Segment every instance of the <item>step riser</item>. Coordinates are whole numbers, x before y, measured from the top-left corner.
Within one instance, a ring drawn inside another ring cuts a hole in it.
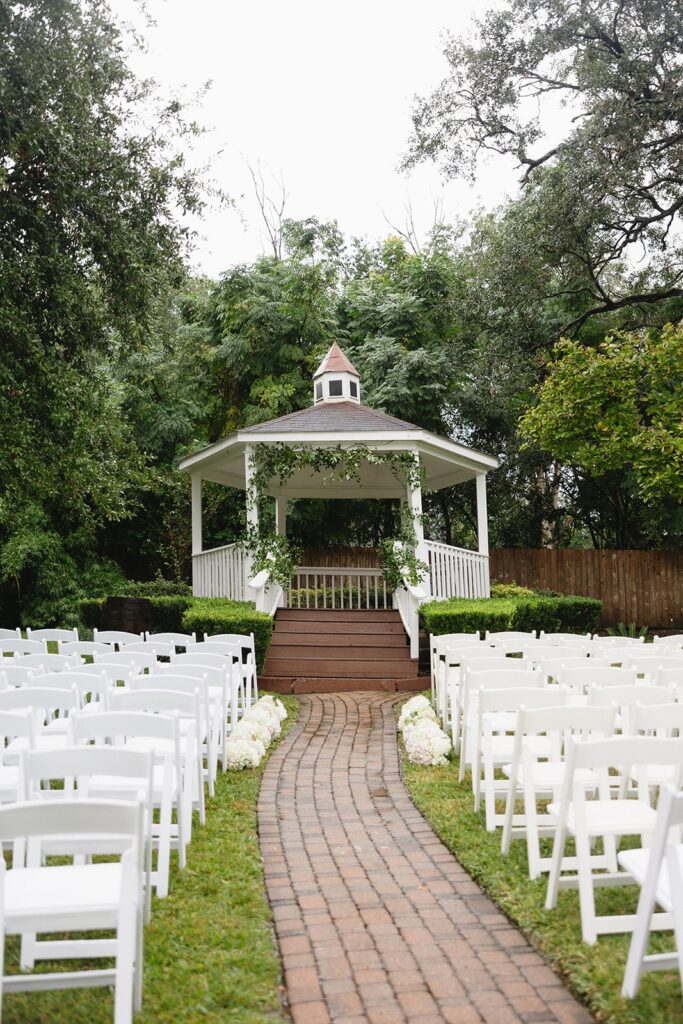
[[[423,678],[407,679],[382,679],[362,680],[343,678],[321,678],[267,677],[263,676],[260,680],[260,687],[266,691],[282,694],[332,693],[341,692],[418,692],[425,689],[425,682]]]
[[[305,647],[309,646],[342,648],[347,651],[356,648],[368,649],[372,648],[401,649],[408,646],[406,635],[394,634],[355,634],[350,636],[342,633],[313,633],[309,631],[304,633],[282,632],[276,630],[272,637],[271,648],[288,647]]]
[[[336,620],[348,623],[359,621],[367,621],[384,622],[400,621],[399,611],[391,610],[377,611],[353,610],[295,609],[278,609],[276,617],[276,622],[301,620],[314,621],[331,621]]]
[[[340,659],[323,660],[319,659],[282,659],[268,656],[264,671],[267,676],[278,676],[334,678],[402,678],[417,677],[417,662],[384,659],[380,661],[369,662]]]
[[[310,621],[296,620],[281,620],[277,618],[275,622],[275,633],[314,635],[318,633],[328,634],[333,633],[348,635],[350,631],[353,635],[365,634],[406,636],[405,631],[401,622],[369,622],[357,621],[352,624],[347,622],[332,620],[314,620]]]
[[[306,646],[288,645],[277,644],[269,649],[268,660],[273,659],[281,660],[285,658],[297,660],[302,659],[319,659],[328,660],[332,659],[347,660],[358,662],[410,661],[410,652],[407,645],[395,647],[356,647],[349,644],[342,646],[317,645],[317,643]]]

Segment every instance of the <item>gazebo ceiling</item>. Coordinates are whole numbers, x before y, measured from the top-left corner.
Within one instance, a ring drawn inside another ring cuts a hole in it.
[[[324,403],[260,424],[240,430],[209,447],[181,461],[180,469],[210,481],[245,489],[245,451],[249,444],[276,443],[309,446],[363,445],[375,450],[412,450],[419,454],[426,478],[426,489],[436,490],[461,483],[498,466],[495,458],[424,430],[414,425],[357,403],[347,402]],[[405,484],[397,480],[389,466],[366,463],[361,467],[360,481],[326,479],[324,474],[315,474],[306,469],[297,471],[281,486],[275,478],[268,492],[273,496],[324,498],[405,498]]]

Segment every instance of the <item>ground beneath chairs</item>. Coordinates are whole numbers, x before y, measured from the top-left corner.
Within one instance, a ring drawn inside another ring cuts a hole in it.
[[[385,1024],[438,1022],[508,1024],[587,1024],[592,1019],[528,942],[467,875],[412,804],[400,778],[394,709],[396,693],[344,693],[302,696],[300,720],[270,759],[264,774],[259,803],[259,828],[267,888],[284,966],[287,995],[295,1024]]]

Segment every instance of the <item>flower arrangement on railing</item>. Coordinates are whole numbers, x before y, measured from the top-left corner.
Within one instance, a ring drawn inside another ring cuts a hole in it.
[[[451,750],[451,740],[438,724],[438,719],[428,699],[421,694],[408,700],[402,709],[398,722],[398,729],[402,734],[408,758],[412,763],[431,766],[442,766],[448,763],[448,755]]]
[[[272,741],[280,735],[282,721],[288,717],[283,703],[269,694],[262,697],[246,711],[231,733],[226,742],[227,768],[231,770],[239,770],[258,767]]]

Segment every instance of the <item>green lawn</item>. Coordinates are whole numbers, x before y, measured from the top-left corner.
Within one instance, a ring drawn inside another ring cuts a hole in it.
[[[218,775],[215,799],[207,802],[207,822],[204,828],[196,826],[188,853],[188,866],[183,873],[173,868],[170,895],[164,900],[154,899],[152,919],[146,930],[145,971],[142,1013],[135,1018],[137,1024],[182,1024],[201,1021],[210,1024],[271,1024],[288,1020],[281,1003],[281,968],[264,888],[256,824],[256,806],[263,766],[256,770]],[[111,1024],[114,998],[106,989],[6,995],[3,1001],[3,1024]],[[296,699],[283,697],[289,714],[283,729],[284,736],[299,713]]]
[[[441,768],[423,767],[410,764],[403,751],[404,781],[413,800],[439,836],[469,873],[566,979],[569,986],[591,1009],[599,1021],[611,1024],[675,1024],[683,1021],[683,1005],[679,972],[658,972],[645,975],[637,999],[632,1002],[622,999],[620,993],[630,936],[602,936],[592,948],[581,940],[578,894],[575,890],[560,891],[558,908],[553,912],[544,910],[546,879],[533,882],[528,879],[524,840],[513,841],[510,855],[504,858],[500,852],[500,831],[488,834],[485,829],[483,812],[474,814],[469,772],[462,785],[457,782],[457,762]],[[637,887],[597,890],[596,903],[598,912],[629,912],[635,909],[638,895]],[[663,933],[654,939],[651,951],[673,948],[671,933]]]

